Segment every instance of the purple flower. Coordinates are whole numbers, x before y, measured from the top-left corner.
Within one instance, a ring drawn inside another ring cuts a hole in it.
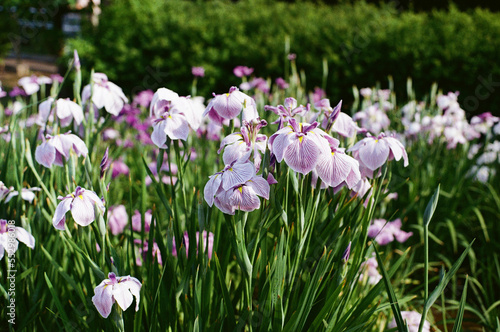
[[[85,189],[78,186],[74,192],[64,197],[59,195],[58,199],[61,201],[56,208],[53,220],[53,226],[59,230],[64,230],[65,220],[65,214],[70,211],[75,222],[82,226],[87,226],[95,220],[96,213],[104,214],[105,210],[104,205],[100,198],[93,192]]]
[[[242,77],[248,76],[252,74],[254,70],[255,69],[244,66],[238,66],[233,69],[233,71],[234,75],[241,78]]]
[[[12,90],[9,93],[9,95],[10,97],[25,96],[27,95],[25,91],[19,87],[18,86],[14,86]]]
[[[401,311],[401,315],[404,321],[405,321],[408,328],[408,332],[418,332],[419,330],[419,325],[422,318],[421,314],[415,311]],[[426,320],[424,323],[423,327],[422,332],[430,332],[430,323]],[[392,329],[397,327],[397,324],[394,317],[393,320],[388,324],[388,328]]]
[[[364,166],[370,170],[373,171],[380,168],[386,161],[394,159],[398,161],[403,158],[405,168],[408,164],[408,157],[405,149],[401,142],[400,142],[395,138],[390,136],[386,136],[383,132],[377,136],[369,136],[358,142],[347,151],[355,151],[355,158]]]
[[[211,259],[213,251],[214,234],[212,232],[202,231],[203,241],[203,252],[206,253],[208,252],[208,258]],[[186,257],[188,256],[189,248],[189,236],[187,232],[184,232],[183,237],[183,243],[185,247]],[[172,255],[177,258],[177,254],[175,237],[173,237],[173,242]],[[196,235],[197,254],[198,254],[199,242],[199,233],[197,230]]]
[[[116,160],[111,163],[112,175],[112,180],[120,175],[127,175],[131,172],[130,171],[128,167],[122,160],[118,159],[119,160]]]
[[[228,120],[236,118],[243,111],[243,120],[250,121],[259,117],[258,115],[254,99],[239,91],[239,89],[235,87],[231,87],[228,93],[219,95],[214,94],[214,98],[210,102],[203,113],[203,117],[208,115],[211,120],[221,125],[224,119],[228,119]]]
[[[394,239],[401,243],[405,242],[414,233],[410,232],[405,232],[401,230],[402,223],[399,218],[395,220],[388,223],[385,219],[375,219],[369,227],[368,232],[368,236],[375,239],[379,245],[386,245],[389,243],[394,241]]]
[[[278,162],[284,161],[291,169],[302,174],[307,174],[315,168],[319,160],[321,154],[331,154],[329,141],[324,137],[328,135],[318,128],[319,122],[314,122],[313,124],[303,123],[297,123],[294,119],[290,119],[288,125],[271,136],[269,140],[269,145],[271,152],[275,155]]]
[[[139,245],[139,254],[136,259],[136,265],[138,266],[142,266],[144,260],[145,261],[146,261],[148,252],[149,252],[149,245],[147,240],[144,240],[141,247],[141,240],[139,239],[135,239],[134,242],[137,245]],[[153,246],[151,249],[152,257],[155,258],[158,263],[158,264],[163,265],[161,253],[159,247],[157,243],[153,241]],[[142,260],[141,258],[142,255]]]
[[[124,229],[128,222],[128,215],[126,209],[124,205],[114,206],[109,208],[108,219],[108,226],[110,230],[113,235],[117,235],[123,232]]]
[[[293,118],[297,115],[303,116],[310,110],[310,106],[308,103],[305,107],[302,105],[298,106],[296,99],[290,97],[285,99],[284,105],[279,105],[276,107],[267,105],[263,106],[266,111],[271,111],[278,115],[279,119],[272,123],[280,123],[280,129]]]
[[[258,134],[259,130],[268,124],[265,120],[251,122],[243,121],[243,127],[241,127],[241,132],[234,133],[224,138],[221,142],[218,152],[219,154],[223,148],[224,149],[223,158],[224,164],[228,165],[246,155],[250,156],[253,152],[254,159],[254,163],[257,169],[259,169],[262,158],[260,153],[265,153],[267,142],[267,136],[262,134]]]
[[[18,241],[25,243],[29,248],[33,249],[35,245],[35,241],[34,237],[23,228],[15,226],[14,221],[8,221],[0,218],[0,261],[3,257],[6,250],[9,256],[14,254],[18,248]]]
[[[154,118],[158,118],[161,117],[161,112],[159,109],[157,113],[157,103],[161,100],[170,101],[170,102],[174,100],[175,99],[179,98],[179,95],[175,92],[169,89],[165,88],[159,88],[154,94],[151,101],[150,106],[150,117]]]
[[[266,179],[265,179],[260,176],[253,176],[251,179],[242,184],[232,187],[227,190],[218,191],[214,200],[214,204],[224,213],[234,215],[235,210],[250,212],[260,208],[260,201],[259,196],[269,200],[270,186]]]
[[[350,241],[347,247],[342,256],[342,260],[344,264],[348,262],[350,256],[351,248],[351,241]]]
[[[94,73],[92,79],[94,83],[93,86],[93,91],[91,91],[92,88],[90,84],[85,86],[82,92],[82,102],[85,103],[89,100],[92,94],[92,102],[98,109],[105,108],[107,112],[117,117],[124,106],[128,101],[121,88],[112,82],[108,81],[108,77],[102,73]]]
[[[132,304],[134,296],[136,300],[136,305],[135,310],[138,311],[140,299],[140,292],[142,285],[137,278],[128,276],[118,277],[112,272],[108,274],[108,279],[103,280],[94,290],[94,295],[91,300],[102,317],[107,318],[111,312],[113,305],[116,301],[122,310],[126,310]]]
[[[157,117],[153,125],[153,132],[150,139],[160,148],[168,148],[165,144],[168,135],[170,139],[175,140],[179,139],[186,140],[189,133],[189,124],[185,112],[190,106],[186,98],[184,97],[180,97],[171,101],[163,100],[159,100],[156,104],[156,113]]]
[[[61,83],[65,80],[64,79],[60,74],[53,74],[51,75],[50,76],[50,77],[54,83],[55,82]]]
[[[132,229],[137,232],[140,232],[142,228],[141,213],[137,210],[136,210],[133,215],[131,219],[132,219]],[[145,232],[149,232],[152,220],[152,212],[151,210],[147,210],[144,215],[144,230]]]
[[[296,59],[296,57],[297,57],[295,53],[291,53],[287,55],[288,60],[292,61]]]
[[[84,142],[79,137],[69,133],[52,136],[47,135],[44,142],[35,149],[35,158],[38,163],[48,168],[49,168],[54,164],[59,166],[63,166],[63,156],[67,161],[70,156],[70,150],[72,150],[79,156],[87,157],[88,150]]]
[[[364,281],[366,277],[368,284],[373,285],[377,284],[382,278],[382,275],[378,272],[377,267],[378,269],[378,263],[375,257],[371,257],[361,264],[360,269],[361,273],[359,279],[359,281]]]
[[[4,203],[8,203],[12,198],[18,196],[19,192],[15,190],[14,191],[14,187],[8,187],[10,188],[5,187],[5,186],[1,180],[0,182],[0,202],[4,199]],[[37,187],[33,187],[31,188],[22,188],[21,193],[21,198],[26,201],[30,203],[32,203],[35,198],[36,197],[34,192],[39,191],[42,189]]]
[[[234,187],[244,184],[255,176],[255,166],[247,160],[239,160],[228,165],[221,171],[209,177],[209,180],[204,188],[204,198],[209,206],[213,206],[215,196]]]
[[[286,89],[290,86],[289,85],[283,78],[280,77],[276,79],[275,82],[279,89]]]
[[[192,75],[196,77],[204,77],[205,73],[205,71],[203,67],[192,67]]]
[[[140,92],[134,97],[132,105],[135,107],[141,106],[145,108],[149,107],[152,101],[154,94],[153,90],[148,89]]]

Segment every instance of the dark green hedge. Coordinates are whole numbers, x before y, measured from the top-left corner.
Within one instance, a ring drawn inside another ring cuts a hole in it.
[[[139,0],[122,0],[104,8],[98,29],[88,28],[81,39],[70,41],[67,46],[68,54],[76,46],[85,65],[107,73],[110,78],[123,86],[127,91],[166,86],[185,94],[189,93],[192,66],[204,66],[207,76],[199,81],[199,92],[208,96],[213,91],[221,93],[240,81],[231,72],[236,65],[255,67],[255,75],[274,78],[283,76],[286,61],[285,36],[290,36],[290,51],[297,54],[297,66],[306,72],[308,90],[321,85],[323,57],[328,60],[329,70],[327,93],[330,98],[349,100],[353,83],[359,87],[372,86],[378,81],[385,85],[387,75],[393,75],[396,88],[404,95],[407,77],[412,77],[417,93],[425,94],[435,80],[443,90],[460,91],[460,96],[469,114],[487,111],[498,113],[500,102],[500,73],[500,14],[478,9],[467,14],[454,9],[429,13],[405,12],[390,6],[379,7],[363,3],[335,6],[300,3],[291,4],[279,2],[241,1],[236,3]],[[494,82],[484,86],[487,80]]]

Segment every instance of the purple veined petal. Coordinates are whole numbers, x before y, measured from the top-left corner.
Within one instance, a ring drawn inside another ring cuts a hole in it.
[[[315,169],[319,178],[326,184],[331,187],[335,187],[334,182],[335,177],[334,174],[334,162],[333,153],[329,154],[322,154],[318,157],[318,161]]]
[[[224,150],[223,157],[223,161],[226,165],[230,164],[239,159],[248,152],[250,148],[242,141],[240,141],[227,146]]]
[[[333,124],[332,126],[332,130],[336,132],[340,135],[346,137],[351,137],[355,136],[358,130],[358,126],[356,124],[349,115],[346,114],[342,112],[340,112],[336,120]]]
[[[371,139],[363,148],[359,150],[359,157],[362,163],[368,168],[373,171],[381,167],[387,160],[389,156],[390,149],[389,148],[383,139]]]
[[[246,162],[242,163],[236,162],[232,167],[225,171],[222,175],[222,186],[224,190],[228,190],[233,187],[244,183],[252,178],[255,174],[255,166],[250,162]]]
[[[340,152],[336,152],[333,156],[334,166],[334,180],[333,184],[334,187],[338,185],[342,182],[347,180],[353,171],[355,172],[354,179],[350,179],[348,184],[348,188],[351,189],[361,178],[359,170],[358,162],[351,157],[344,154]]]
[[[291,169],[304,175],[308,174],[311,171],[315,168],[320,154],[320,150],[316,144],[307,136],[300,137],[292,137],[292,142],[286,149],[284,155],[284,159],[286,163]]]
[[[73,218],[76,223],[82,226],[87,226],[95,220],[94,202],[89,200],[85,199],[83,195],[79,195],[74,198],[72,204],[71,209],[71,213]]]
[[[112,307],[115,301],[112,294],[113,292],[113,285],[107,285],[103,280],[94,290],[95,295],[92,297],[92,301],[98,311],[102,317],[107,318],[110,314],[112,310]]]
[[[271,136],[269,141],[269,145],[271,152],[275,155],[278,162],[282,161],[284,157],[284,153],[287,148],[292,142],[293,138],[297,135],[293,131],[291,127],[287,126],[287,127],[283,128]]]
[[[404,167],[408,166],[408,158],[407,153],[402,143],[396,139],[392,137],[385,137],[384,139],[387,143],[391,151],[391,153],[393,157],[396,161],[399,161],[402,157],[404,161]]]
[[[150,117],[156,116],[155,117],[159,118],[160,115],[156,113],[157,109],[156,105],[159,100],[163,100],[172,101],[180,96],[177,93],[169,89],[165,88],[160,88],[154,93],[150,106]]]
[[[214,202],[214,198],[221,184],[222,178],[221,174],[220,173],[216,173],[215,175],[210,176],[209,180],[205,186],[204,189],[204,196],[205,200],[210,207],[212,206]]]
[[[117,284],[113,285],[113,289],[112,293],[114,298],[119,306],[120,306],[122,310],[126,310],[132,304],[133,300],[133,296],[129,290],[129,288],[128,281],[124,281],[122,282],[118,282]]]
[[[51,145],[50,141],[46,141],[36,148],[35,153],[35,160],[40,164],[48,168],[50,168],[54,162],[56,157],[56,150],[52,144]]]
[[[59,230],[64,230],[65,228],[64,223],[65,225],[65,215],[69,210],[70,212],[72,201],[73,200],[70,196],[70,198],[65,198],[60,202],[56,208],[52,222],[54,227]]]
[[[167,137],[166,130],[166,120],[163,120],[159,121],[153,125],[153,132],[151,136],[151,140],[152,140],[154,144],[160,148],[166,148],[165,142]]]
[[[239,115],[243,108],[243,99],[237,95],[233,93],[229,93],[216,96],[213,101],[213,108],[218,114],[220,116],[225,119],[232,119]]]
[[[34,248],[35,244],[35,238],[23,228],[21,227],[15,227],[16,236],[19,241],[24,243],[27,246],[32,249]]]
[[[186,140],[189,134],[189,127],[186,119],[184,115],[180,114],[172,114],[164,121],[166,122],[165,129],[166,134],[173,140],[178,139]]]
[[[56,165],[62,167],[64,166],[64,162],[63,155],[56,150],[55,160],[54,161],[54,165]]]
[[[215,197],[214,200],[214,205],[225,214],[234,215],[235,213],[235,207],[230,205],[231,204],[225,203],[229,200],[225,197],[227,193],[228,192],[222,192],[222,193]]]
[[[260,208],[260,200],[257,196],[252,187],[245,185],[235,190],[239,192],[241,188],[241,202],[239,206],[239,209],[243,211],[250,212]]]
[[[267,180],[262,177],[263,176],[253,176],[252,179],[246,182],[246,186],[252,188],[255,193],[259,196],[264,198],[269,201],[270,186]]]

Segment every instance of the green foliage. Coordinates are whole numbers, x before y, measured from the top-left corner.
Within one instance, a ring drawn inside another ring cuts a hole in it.
[[[469,114],[485,111],[492,105],[498,105],[500,97],[492,92],[498,87],[480,87],[480,95],[476,95],[476,87],[483,85],[481,78],[495,82],[500,81],[500,39],[500,14],[478,9],[467,14],[454,9],[424,13],[403,12],[389,5],[379,7],[361,2],[351,5],[330,6],[308,3],[257,2],[241,1],[234,3],[222,2],[152,1],[125,0],[113,2],[109,7],[104,6],[98,29],[88,28],[81,38],[67,42],[67,55],[71,56],[73,47],[79,50],[82,59],[126,88],[135,90],[167,86],[183,94],[188,94],[191,66],[205,66],[206,76],[200,80],[199,94],[207,96],[213,91],[220,92],[240,81],[232,75],[232,69],[239,64],[254,67],[256,76],[276,78],[282,75],[286,60],[285,39],[290,37],[290,53],[297,53],[297,67],[308,73],[308,90],[322,85],[322,60],[327,59],[329,71],[327,93],[330,97],[350,96],[351,85],[367,86],[390,75],[394,77],[398,94],[402,94],[407,77],[414,78],[416,92],[423,94],[433,82],[461,92],[460,98]]]

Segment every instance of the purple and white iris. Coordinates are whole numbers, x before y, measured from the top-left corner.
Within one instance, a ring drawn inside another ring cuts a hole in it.
[[[118,277],[112,272],[108,274],[108,279],[103,280],[94,290],[94,295],[91,300],[102,317],[106,318],[111,314],[112,307],[115,302],[119,305],[122,310],[127,310],[132,303],[135,296],[136,304],[135,310],[138,311],[140,299],[140,292],[142,285],[137,278],[129,276]]]
[[[63,166],[63,156],[67,161],[70,156],[70,150],[73,150],[77,156],[81,156],[86,157],[88,153],[88,150],[84,142],[77,136],[68,132],[69,133],[52,136],[47,135],[44,142],[35,149],[35,158],[38,163],[48,168],[49,168],[54,164],[59,166]]]
[[[70,211],[75,222],[82,226],[87,226],[95,220],[96,212],[102,215],[105,211],[104,205],[100,198],[93,192],[78,186],[74,192],[64,197],[59,195],[58,199],[61,201],[56,208],[52,222],[54,227],[59,230],[65,230],[65,221],[66,219],[65,214]]]

